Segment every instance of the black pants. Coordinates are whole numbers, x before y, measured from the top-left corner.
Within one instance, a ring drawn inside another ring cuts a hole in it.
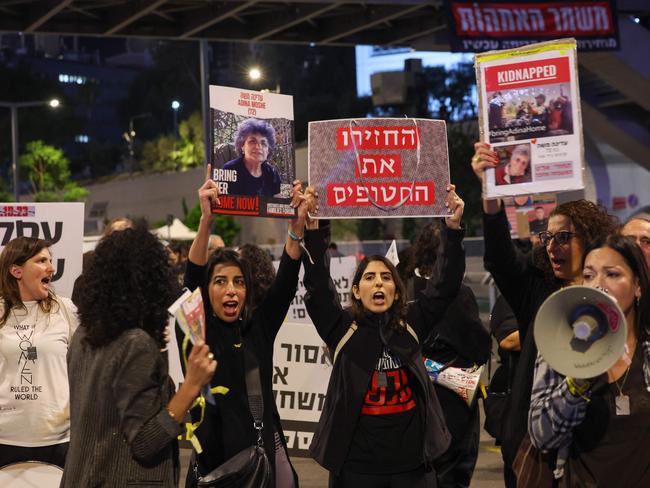
[[[411,471],[393,474],[373,474],[357,473],[344,470],[338,475],[330,473],[329,484],[329,488],[433,488],[437,487],[435,472],[425,472],[424,467],[419,468]]]
[[[439,488],[466,488],[470,486],[478,456],[480,436],[480,416],[478,408],[475,406],[464,419],[464,429],[450,428],[452,435],[452,441],[449,448],[435,463]]]
[[[44,462],[59,466],[63,468],[65,464],[65,460],[69,445],[69,443],[62,443],[48,446],[36,447],[23,447],[0,444],[0,466],[4,466],[10,463],[28,461],[37,461]]]

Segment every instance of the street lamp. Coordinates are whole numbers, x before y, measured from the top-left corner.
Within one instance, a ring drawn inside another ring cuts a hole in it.
[[[257,81],[262,77],[262,73],[260,69],[256,67],[254,67],[249,70],[248,74],[249,78],[253,81]]]
[[[8,102],[4,101],[0,101],[0,107],[9,108],[11,113],[12,145],[12,162],[13,184],[14,200],[19,203],[19,186],[18,163],[18,145],[19,141],[18,132],[18,118],[17,114],[19,108],[46,106],[56,108],[60,106],[59,100],[57,98],[46,101]]]
[[[173,111],[173,116],[174,134],[178,136],[178,109],[179,111],[181,105],[179,101],[174,99],[171,103],[171,107]]]

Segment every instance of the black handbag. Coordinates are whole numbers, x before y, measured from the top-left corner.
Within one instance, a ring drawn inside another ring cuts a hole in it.
[[[249,406],[254,422],[254,427],[257,433],[257,439],[254,445],[243,450],[220,465],[205,476],[199,477],[197,485],[201,487],[222,488],[236,487],[241,488],[268,488],[271,484],[273,470],[266,454],[262,437],[264,404],[263,400],[259,368],[256,357],[243,345],[244,361],[246,372],[245,378],[248,395]]]
[[[502,365],[495,372],[489,384],[487,396],[484,400],[484,410],[485,416],[484,429],[499,442],[503,439],[503,427],[506,420],[506,413],[511,394],[511,383],[513,362],[509,354],[507,368]],[[502,379],[503,373],[507,374],[506,382],[507,382],[505,391],[503,391]],[[501,384],[499,388],[494,388],[497,383]]]

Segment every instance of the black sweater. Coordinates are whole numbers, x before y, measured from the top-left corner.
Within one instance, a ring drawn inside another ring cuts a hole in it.
[[[546,274],[532,263],[532,253],[523,255],[517,251],[511,240],[505,210],[492,215],[484,214],[484,235],[485,245],[484,266],[492,275],[500,291],[512,309],[517,319],[522,347],[513,383],[504,425],[502,448],[504,458],[511,466],[523,438],[527,431],[527,421],[537,349],[531,328],[537,312],[539,308],[546,298],[560,287],[559,281],[550,279]]]
[[[225,395],[215,395],[216,405],[206,404],[205,417],[196,434],[204,452],[197,456],[200,474],[205,475],[241,450],[251,446],[256,438],[246,390],[242,349],[236,345],[243,342],[253,351],[259,363],[264,404],[264,442],[270,461],[274,466],[274,433],[278,432],[284,444],[284,437],[272,389],[273,357],[273,343],[297,289],[300,260],[293,260],[284,252],[275,280],[268,291],[262,304],[256,308],[247,327],[240,323],[226,324],[213,315],[210,304],[206,304],[207,325],[206,330],[206,341],[218,362],[217,369],[210,386],[226,386],[230,391]],[[184,285],[191,289],[204,283],[205,267],[188,262]],[[191,412],[193,422],[199,421],[200,409],[194,408]],[[182,353],[182,335],[177,339]]]

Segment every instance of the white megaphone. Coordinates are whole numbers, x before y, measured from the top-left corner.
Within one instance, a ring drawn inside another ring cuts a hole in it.
[[[539,353],[552,368],[563,375],[581,379],[593,378],[607,371],[624,353],[627,331],[625,318],[614,298],[598,289],[584,286],[571,286],[560,290],[549,296],[540,307],[534,322],[534,337]]]

